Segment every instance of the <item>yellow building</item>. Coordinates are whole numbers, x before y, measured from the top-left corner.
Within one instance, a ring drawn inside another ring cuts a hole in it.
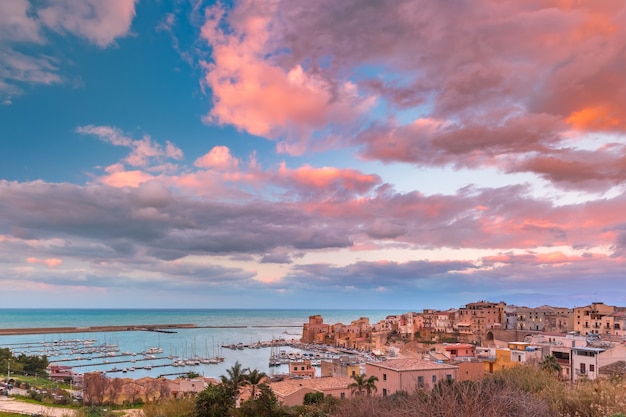
[[[496,371],[507,369],[525,364],[533,361],[538,362],[542,360],[543,356],[542,349],[533,346],[529,343],[525,342],[510,342],[507,348],[489,348],[486,355],[479,354],[478,357],[484,359],[484,364],[485,372],[492,373]]]
[[[574,307],[574,324],[573,329],[583,335],[592,334],[602,334],[607,332],[603,329],[603,321],[604,317],[610,315],[616,311],[616,307],[606,305],[601,302],[595,302],[587,306],[579,307]]]

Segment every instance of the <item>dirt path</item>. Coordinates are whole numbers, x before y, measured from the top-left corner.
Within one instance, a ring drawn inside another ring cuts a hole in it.
[[[56,417],[69,416],[73,415],[73,410],[45,406],[27,403],[19,401],[6,397],[0,397],[0,411],[10,412],[31,415],[36,414],[40,414],[43,416]]]
[[[56,417],[73,416],[75,412],[71,409],[67,409],[54,407],[51,407],[17,401],[9,397],[0,396],[0,411],[24,414],[30,416],[35,414],[39,414],[45,417]],[[134,417],[138,417],[141,410],[119,410],[125,413],[124,416]]]

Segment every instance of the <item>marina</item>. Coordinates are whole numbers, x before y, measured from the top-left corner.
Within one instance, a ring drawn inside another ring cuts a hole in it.
[[[240,342],[220,345],[218,354],[211,356],[200,356],[195,353],[189,356],[180,357],[173,353],[166,353],[162,347],[156,346],[149,347],[139,352],[121,351],[119,344],[111,342],[101,342],[95,338],[85,339],[57,339],[50,341],[35,341],[11,343],[3,346],[11,349],[15,355],[30,355],[47,356],[51,366],[60,366],[71,367],[75,373],[94,372],[94,371],[132,378],[134,374],[143,376],[147,373],[158,376],[178,376],[192,372],[205,374],[210,367],[222,364],[226,358],[240,360],[239,356],[245,357],[250,352],[261,352],[267,355],[265,361],[269,374],[288,372],[288,365],[293,362],[310,361],[312,366],[320,368],[323,359],[330,360],[346,354],[358,358],[363,355],[362,360],[373,360],[362,353],[321,345],[305,345],[296,340],[275,339],[270,341],[262,341],[246,344]],[[224,349],[233,353],[223,356]]]
[[[303,359],[312,359],[312,365],[317,363],[316,352],[323,359],[345,355],[358,357],[366,354],[315,345],[304,345],[299,342],[301,330],[309,315],[320,311],[279,310],[25,310],[0,310],[0,325],[4,330],[13,324],[12,335],[0,334],[0,347],[8,347],[17,355],[46,355],[51,364],[70,367],[79,374],[98,371],[120,377],[137,379],[165,375],[172,378],[190,372],[209,377],[219,378],[238,361],[245,368],[256,369],[269,375],[281,375],[289,372],[289,352],[295,359],[298,351]],[[386,312],[350,311],[324,311],[332,322],[346,322],[360,316],[384,317]],[[87,329],[91,331],[65,333],[54,333],[59,329]],[[164,329],[172,332],[145,331],[145,329]],[[129,325],[124,323],[145,323],[140,325]],[[320,366],[314,366],[321,376]],[[279,356],[284,350],[287,358]]]

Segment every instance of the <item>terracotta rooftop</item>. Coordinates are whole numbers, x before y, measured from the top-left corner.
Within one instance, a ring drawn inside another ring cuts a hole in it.
[[[278,382],[273,382],[269,384],[270,387],[275,394],[283,396],[287,396],[303,388],[306,388],[314,390],[324,390],[341,388],[345,388],[355,380],[349,377],[319,377],[321,378],[301,379],[291,379]]]
[[[603,366],[599,368],[599,373],[603,375],[626,375],[626,361],[617,361],[610,364]]]
[[[370,365],[393,370],[402,371],[427,370],[446,369],[456,369],[457,367],[452,365],[442,364],[435,362],[412,358],[405,359],[395,359],[382,362],[371,362],[367,364]]]

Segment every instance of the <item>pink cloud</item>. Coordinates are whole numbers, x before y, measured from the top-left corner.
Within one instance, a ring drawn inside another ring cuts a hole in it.
[[[149,181],[155,179],[155,177],[143,171],[137,170],[133,170],[129,171],[125,170],[121,164],[116,164],[106,168],[107,174],[98,178],[100,182],[106,185],[117,188],[124,187],[137,187],[141,184]]]
[[[367,192],[377,185],[381,183],[380,177],[376,175],[368,175],[352,169],[341,169],[333,167],[314,168],[308,165],[302,166],[294,170],[289,170],[283,162],[278,172],[281,177],[292,181],[295,186],[310,189],[315,189],[324,191],[330,189],[342,189],[359,194]]]
[[[280,149],[289,153],[298,154],[303,152],[313,130],[322,129],[330,125],[341,125],[354,122],[372,103],[371,99],[361,98],[354,84],[346,80],[339,82],[327,80],[319,71],[308,70],[299,64],[286,67],[280,65],[275,43],[271,38],[275,8],[268,2],[264,6],[245,1],[238,4],[238,12],[233,13],[232,17],[225,17],[224,10],[218,5],[207,9],[206,21],[202,29],[202,36],[212,48],[212,62],[203,64],[206,71],[204,81],[211,90],[214,98],[212,111],[206,116],[206,121],[221,124],[231,124],[254,135],[286,140]],[[231,30],[225,32],[222,28],[226,22]],[[250,13],[240,11],[251,9]]]
[[[468,168],[497,167],[504,172],[532,172],[562,188],[603,191],[626,178],[619,170],[621,155],[605,160],[608,171],[601,163],[584,165],[585,171],[605,171],[598,180],[578,181],[570,168],[577,144],[569,139],[591,132],[625,132],[626,123],[626,58],[622,52],[626,46],[626,4],[618,0],[595,2],[536,0],[525,2],[461,1],[454,4],[400,0],[392,4],[321,0],[312,5],[303,0],[277,1],[240,1],[227,14],[221,7],[210,7],[201,36],[213,47],[213,62],[206,64],[205,82],[216,97],[208,121],[229,124],[273,140],[289,137],[279,149],[298,154],[309,146],[312,137],[330,147],[345,143],[349,137],[367,159],[404,162],[424,166],[448,166]],[[374,96],[379,104],[366,123],[354,124]],[[413,123],[396,122],[396,111],[409,110],[416,115]],[[555,162],[548,164],[539,158],[546,157]],[[560,153],[567,155],[560,163]]]
[[[197,159],[194,163],[195,166],[202,168],[208,168],[223,171],[238,169],[239,161],[231,155],[228,147],[222,146],[216,146],[206,154]]]
[[[75,128],[76,133],[87,135],[93,135],[97,137],[101,140],[117,146],[122,146],[130,148],[131,152],[124,160],[128,165],[145,167],[154,161],[160,161],[164,159],[174,159],[179,160],[183,158],[183,154],[181,150],[172,143],[167,140],[165,149],[159,144],[153,141],[150,136],[146,135],[141,140],[134,140],[128,137],[120,130],[114,127],[88,125]]]
[[[533,172],[553,183],[567,189],[579,189],[591,191],[601,191],[622,184],[625,178],[626,156],[626,146],[614,144],[593,150],[573,150],[565,149],[558,152],[549,152],[532,156],[512,162],[507,170],[511,172]]]
[[[233,156],[227,146],[216,146],[193,162],[199,170],[161,178],[172,186],[202,194],[219,195],[226,198],[250,198],[257,193],[262,195],[271,189],[273,193],[281,191],[286,199],[297,201],[303,199],[348,199],[355,195],[366,194],[382,183],[378,175],[365,174],[357,170],[332,167],[315,168],[307,164],[291,170],[284,162],[277,167],[264,169],[258,165],[254,154],[245,162]]]
[[[60,259],[52,258],[43,259],[39,259],[34,257],[30,257],[26,259],[26,262],[33,264],[36,264],[45,265],[50,268],[55,268],[61,265],[64,262]]]
[[[93,0],[56,0],[45,7],[37,10],[37,15],[41,22],[51,29],[60,32],[69,32],[75,35],[80,36],[101,47],[105,47],[111,44],[117,38],[128,35],[135,12],[135,3],[139,0],[109,0],[105,1]]]
[[[15,41],[43,42],[43,38],[41,37],[39,24],[33,17],[29,15],[29,9],[31,6],[28,0],[14,0],[6,2],[0,2],[0,39]]]
[[[103,141],[119,146],[131,147],[133,140],[125,135],[121,130],[114,127],[104,126],[87,125],[85,126],[80,126],[75,129],[76,133],[87,135],[92,135],[96,136]]]

